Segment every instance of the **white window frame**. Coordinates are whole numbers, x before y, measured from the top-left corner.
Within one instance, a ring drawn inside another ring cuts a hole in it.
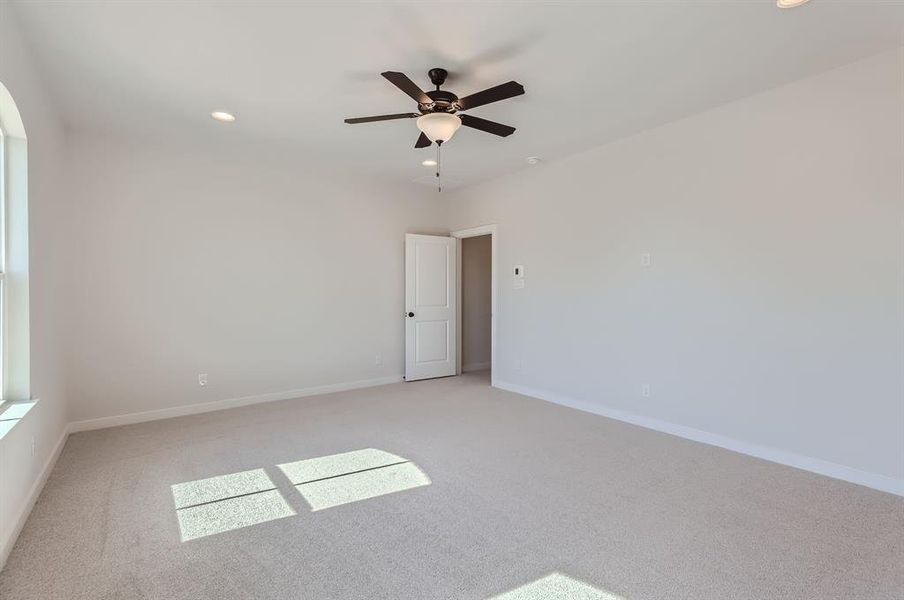
[[[27,140],[24,127],[17,107],[7,88],[0,81],[0,411],[7,408],[8,404],[32,400],[30,371],[29,296],[28,192]]]
[[[7,200],[6,196],[8,163],[6,159],[7,155],[6,141],[9,137],[4,134],[2,123],[0,123],[0,408],[10,399],[7,387],[8,375],[8,338],[7,334],[8,304],[6,279],[7,263]]]

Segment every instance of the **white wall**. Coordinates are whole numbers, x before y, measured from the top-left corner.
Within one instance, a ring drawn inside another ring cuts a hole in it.
[[[465,371],[488,368],[491,358],[491,259],[492,239],[489,235],[461,239],[461,278],[462,284],[461,295],[462,369]]]
[[[225,146],[215,150],[177,141],[165,146],[75,134],[68,137],[66,179],[76,214],[69,225],[72,247],[68,288],[68,380],[75,421],[328,385],[401,376],[403,369],[403,250],[405,232],[442,233],[443,212],[435,195],[417,186],[399,186],[364,180],[352,173],[331,173],[289,156],[262,156],[259,149]],[[198,386],[198,373],[208,373],[209,386]]]
[[[854,477],[904,493],[904,257],[902,253],[904,210],[902,51],[895,51],[813,77],[590,151],[453,193],[450,210],[452,230],[496,222],[500,273],[496,378],[525,391],[589,408],[712,433],[823,466],[850,467]],[[507,274],[513,264],[525,264],[526,288],[514,291]],[[641,254],[652,254],[652,268],[641,268]],[[651,384],[652,397],[642,397],[642,384]]]
[[[59,168],[62,133],[55,110],[35,70],[12,13],[7,7],[0,7],[0,80],[9,90],[17,104],[28,135],[28,182],[30,234],[30,263],[31,395],[41,401],[0,442],[0,566],[2,566],[30,505],[36,485],[38,490],[44,467],[53,457],[63,434],[67,419],[62,368],[59,310],[64,299],[61,284],[63,237],[66,226],[65,199],[58,190],[56,176]]]

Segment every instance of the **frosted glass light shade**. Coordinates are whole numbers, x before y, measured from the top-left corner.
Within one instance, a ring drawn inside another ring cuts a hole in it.
[[[458,116],[447,113],[428,113],[418,118],[416,122],[418,128],[433,142],[439,141],[444,142],[448,142],[461,125],[461,120]]]

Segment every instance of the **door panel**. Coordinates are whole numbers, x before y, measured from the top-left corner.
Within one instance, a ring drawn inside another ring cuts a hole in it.
[[[426,307],[441,308],[447,306],[449,300],[447,276],[445,265],[447,264],[449,249],[445,244],[431,243],[420,243],[415,241],[416,269],[415,305],[419,307]]]
[[[447,349],[448,325],[446,321],[423,321],[415,323],[416,330],[416,335],[415,339],[419,342],[416,346],[416,363],[421,364],[431,362],[444,361],[448,360]]]
[[[456,306],[455,281],[456,273],[456,240],[450,237],[407,234],[406,242],[406,381],[446,376],[455,374],[456,340],[455,332]]]

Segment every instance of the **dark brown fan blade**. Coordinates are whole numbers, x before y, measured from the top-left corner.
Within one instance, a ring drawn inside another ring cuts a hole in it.
[[[428,137],[423,133],[421,133],[415,145],[415,148],[420,148],[429,147],[432,143]]]
[[[433,101],[419,87],[404,74],[400,72],[387,71],[380,74],[395,85],[405,93],[420,104],[429,104]]]
[[[525,93],[524,87],[513,80],[465,97],[458,100],[462,110],[467,110],[490,103],[520,95]]]
[[[344,120],[345,123],[354,124],[398,119],[413,118],[421,116],[419,113],[401,113],[399,114],[393,114],[376,116],[355,118],[348,118]]]
[[[492,121],[464,114],[459,114],[462,125],[504,137],[508,136],[515,132],[515,128]]]

